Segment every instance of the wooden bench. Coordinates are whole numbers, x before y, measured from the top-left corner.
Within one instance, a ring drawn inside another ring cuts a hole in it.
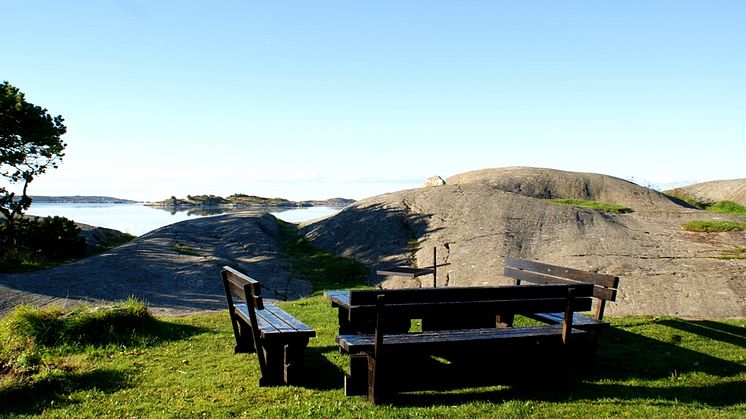
[[[433,369],[423,368],[415,370],[411,367],[433,357],[445,359],[449,374],[457,372],[461,378],[479,385],[501,377],[488,372],[492,367],[521,364],[527,368],[540,364],[542,358],[555,365],[570,365],[587,348],[588,332],[573,328],[574,312],[590,310],[593,285],[580,283],[573,285],[533,285],[498,287],[458,288],[454,287],[381,290],[351,290],[347,314],[351,323],[373,317],[375,321],[373,333],[340,334],[336,338],[342,350],[350,353],[350,369],[345,378],[345,395],[367,394],[368,400],[376,404],[389,396],[412,386],[448,385],[452,378]],[[495,318],[499,313],[530,313],[563,311],[563,324],[523,327],[497,328]],[[451,327],[419,332],[388,331],[386,324],[391,320],[398,324],[403,319],[446,319]],[[470,318],[491,318],[491,326],[474,328],[470,326]]]
[[[221,270],[221,276],[225,290],[228,308],[236,342],[235,353],[257,353],[261,374],[259,382],[260,386],[291,384],[296,383],[302,373],[304,352],[310,338],[316,335],[315,330],[304,324],[280,308],[270,303],[264,303],[261,296],[261,286],[259,282],[236,270],[226,266]]]
[[[619,278],[612,275],[595,273],[506,256],[505,261],[504,275],[514,279],[516,285],[526,282],[537,284],[562,284],[569,285],[581,283],[588,283],[593,284],[593,296],[595,300],[595,307],[592,318],[576,312],[573,318],[573,326],[593,333],[596,339],[601,330],[609,326],[609,323],[603,320],[604,311],[607,302],[616,300],[619,283]],[[555,312],[538,312],[525,314],[529,317],[550,324],[561,324],[563,320],[563,313]],[[503,320],[511,323],[510,317],[506,315]]]

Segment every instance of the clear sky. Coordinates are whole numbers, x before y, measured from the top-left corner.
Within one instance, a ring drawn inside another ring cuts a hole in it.
[[[22,90],[30,101],[66,118],[68,145],[63,165],[34,180],[29,191],[32,195],[105,195],[149,201],[198,194],[228,195],[238,193],[295,199],[360,198],[421,185],[426,178],[491,167],[531,166],[608,174],[648,186],[746,177],[746,1],[495,1],[312,1],[4,0],[2,6],[0,77]]]

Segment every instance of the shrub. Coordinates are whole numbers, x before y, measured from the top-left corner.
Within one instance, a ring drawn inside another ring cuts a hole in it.
[[[15,243],[6,223],[0,223],[0,272],[20,271],[38,269],[50,266],[52,261],[60,261],[84,257],[86,253],[86,246],[85,241],[80,235],[81,230],[73,221],[63,217],[50,217],[18,218],[15,223]]]
[[[0,233],[6,249],[19,247],[38,254],[46,259],[62,259],[83,257],[85,253],[85,240],[80,237],[81,229],[71,220],[64,217],[55,216],[51,217],[20,218],[15,222],[17,246],[13,244],[5,223],[0,225]]]

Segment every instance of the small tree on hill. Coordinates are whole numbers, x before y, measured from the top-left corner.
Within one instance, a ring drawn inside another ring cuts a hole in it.
[[[67,131],[61,116],[51,117],[47,110],[27,102],[23,93],[6,81],[0,87],[0,212],[7,218],[6,232],[13,243],[17,244],[15,221],[31,204],[31,199],[27,193],[28,187],[35,177],[43,173],[49,168],[57,168],[64,155],[63,151],[66,145],[60,138]]]

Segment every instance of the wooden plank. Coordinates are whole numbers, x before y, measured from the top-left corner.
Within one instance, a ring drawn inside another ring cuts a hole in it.
[[[503,274],[508,277],[536,284],[568,284],[589,283],[587,282],[574,280],[545,275],[539,273],[522,270],[506,266]],[[609,301],[616,301],[617,290],[600,286],[594,285],[593,297],[603,299]]]
[[[618,288],[619,278],[613,275],[596,273],[548,264],[539,262],[531,261],[516,258],[506,255],[505,262],[506,267],[531,271],[538,272],[548,275],[570,279],[578,281],[593,283],[597,285],[609,288]]]
[[[315,336],[315,330],[294,317],[282,309],[272,304],[265,304],[265,309],[261,311],[264,312],[270,313],[276,318],[278,322],[282,322],[294,331],[302,334],[306,334],[310,336]]]
[[[383,337],[383,343],[386,350],[393,350],[420,347],[436,348],[438,346],[456,346],[470,344],[481,345],[498,342],[523,340],[530,341],[539,338],[553,337],[561,341],[562,325],[545,325],[514,328],[499,329],[495,328],[468,329],[399,334],[388,334]],[[351,353],[356,353],[372,351],[375,343],[375,335],[370,334],[338,335],[336,339],[341,347]],[[572,335],[582,335],[588,332],[573,327]]]
[[[454,287],[432,288],[387,289],[371,290],[351,290],[349,298],[350,306],[365,305],[374,305],[379,295],[386,295],[387,304],[414,303],[458,302],[528,298],[543,298],[566,297],[569,287],[575,288],[579,296],[591,296],[593,289],[593,284],[575,283],[571,285],[532,285],[489,287]]]
[[[420,318],[441,315],[457,316],[462,315],[475,315],[487,313],[501,314],[505,312],[518,313],[548,312],[563,311],[568,303],[567,297],[561,298],[508,299],[499,300],[449,302],[387,304],[384,309],[389,317],[399,317]],[[352,306],[349,311],[349,322],[354,322],[374,318],[375,306]],[[591,309],[592,303],[590,296],[574,298],[571,303],[572,311],[587,311]],[[592,285],[588,284],[589,290]]]
[[[243,300],[248,303],[250,301],[253,306],[259,309],[263,309],[263,302],[261,296],[261,286],[259,282],[236,270],[227,266],[223,266],[223,274],[226,282],[230,288],[230,291]]]
[[[399,276],[412,278],[425,275],[434,274],[434,268],[419,268],[396,266],[375,271],[377,275],[388,276]]]
[[[350,305],[350,290],[336,290],[334,291],[328,291],[324,292],[324,296],[331,301],[333,305],[346,307]]]

